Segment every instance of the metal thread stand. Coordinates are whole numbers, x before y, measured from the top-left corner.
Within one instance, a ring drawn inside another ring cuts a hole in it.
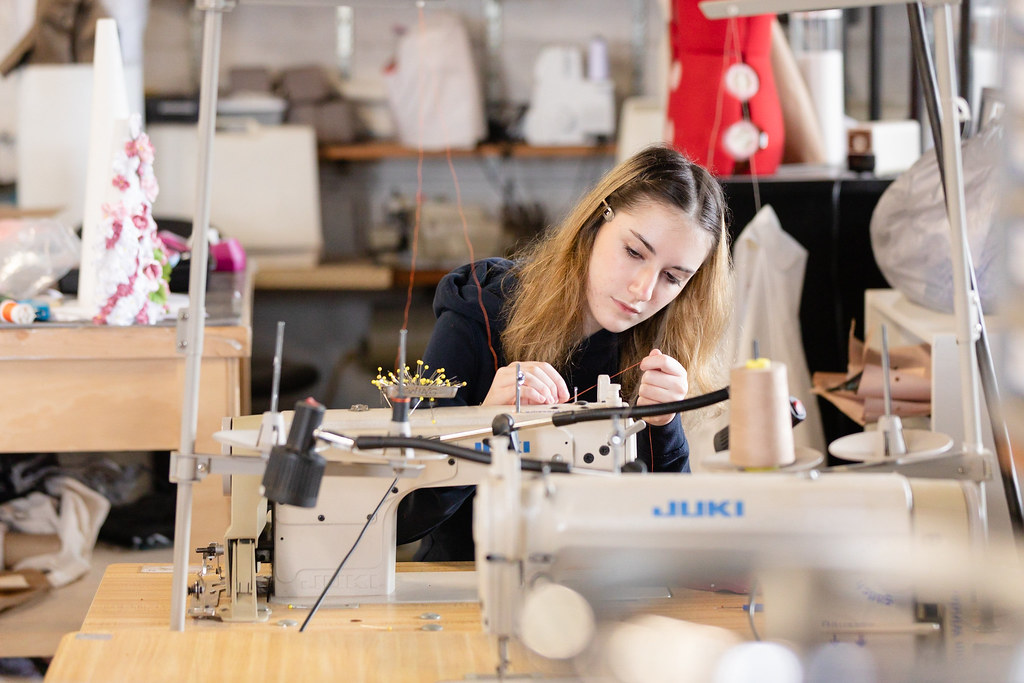
[[[193,218],[189,288],[189,308],[178,315],[179,347],[186,354],[186,371],[179,451],[171,454],[169,479],[177,484],[170,627],[174,631],[183,631],[185,623],[189,558],[191,554],[191,520],[193,484],[199,480],[209,465],[195,454],[198,413],[200,375],[205,326],[205,300],[208,260],[208,235],[212,181],[213,143],[215,128],[222,12],[235,6],[234,0],[197,0],[196,7],[204,12],[202,64],[198,124],[198,159],[195,213]]]

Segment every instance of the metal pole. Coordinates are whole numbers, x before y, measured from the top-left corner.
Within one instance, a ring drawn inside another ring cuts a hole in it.
[[[201,365],[204,336],[205,298],[208,261],[208,232],[210,208],[212,156],[216,111],[222,10],[229,6],[222,0],[197,0],[197,8],[205,11],[198,130],[198,159],[195,213],[193,218],[188,309],[179,314],[179,328],[183,323],[187,334],[179,346],[184,346],[186,369],[179,452],[171,455],[170,479],[177,483],[170,627],[175,631],[183,631],[186,609],[192,498],[192,483],[199,480],[200,467],[195,454]]]
[[[869,103],[869,119],[873,121],[882,119],[882,89],[883,71],[882,67],[883,37],[883,7],[870,7],[869,14]]]
[[[1012,447],[1006,423],[1001,410],[1001,400],[995,368],[983,313],[976,297],[979,290],[971,257],[967,251],[967,274],[971,282],[972,299],[978,311],[978,337],[976,347],[981,384],[989,414],[994,443],[1012,528],[1017,538],[1024,541],[1024,506],[1022,502],[1020,482],[1013,459]],[[924,30],[924,9],[920,2],[907,4],[916,70],[922,84],[927,114],[931,127],[940,179],[945,187],[945,172],[941,149],[942,130],[939,123],[941,119],[937,98],[938,89],[934,66]]]
[[[964,451],[970,454],[982,453],[978,383],[975,348],[978,317],[975,298],[971,294],[967,277],[969,248],[966,241],[966,220],[959,126],[956,113],[956,91],[951,10],[947,4],[934,9],[937,77],[940,97],[943,165],[945,169],[944,185],[947,202],[947,212],[951,226],[951,250],[954,286],[954,308],[959,349],[964,433]]]

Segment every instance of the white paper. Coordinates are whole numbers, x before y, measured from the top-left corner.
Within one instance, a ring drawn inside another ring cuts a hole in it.
[[[124,73],[116,22],[110,18],[97,21],[93,71],[93,89],[82,237],[82,261],[80,265],[78,299],[82,305],[99,307],[99,302],[95,302],[98,259],[94,257],[98,250],[97,245],[103,238],[98,229],[101,219],[101,208],[112,173],[111,166],[116,124],[128,119],[129,113]]]

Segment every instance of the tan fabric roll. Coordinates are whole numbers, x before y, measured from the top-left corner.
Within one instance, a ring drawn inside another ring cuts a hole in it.
[[[744,468],[771,468],[793,464],[795,460],[795,451],[789,407],[789,393],[786,367],[784,363],[758,359],[732,369],[730,379],[730,412],[729,453],[731,465]]]

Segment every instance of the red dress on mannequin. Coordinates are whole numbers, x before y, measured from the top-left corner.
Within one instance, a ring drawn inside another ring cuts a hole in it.
[[[773,15],[713,20],[706,19],[697,6],[697,0],[672,0],[672,15],[669,25],[672,62],[667,107],[668,139],[678,149],[717,175],[729,175],[740,170],[760,175],[773,173],[781,163],[784,139],[783,117],[771,65],[771,42]],[[726,70],[741,61],[755,70],[760,83],[757,91],[748,101],[749,119],[763,134],[760,139],[766,144],[748,160],[734,158],[723,145],[723,136],[731,125],[744,119],[741,101],[725,89],[723,81]]]

